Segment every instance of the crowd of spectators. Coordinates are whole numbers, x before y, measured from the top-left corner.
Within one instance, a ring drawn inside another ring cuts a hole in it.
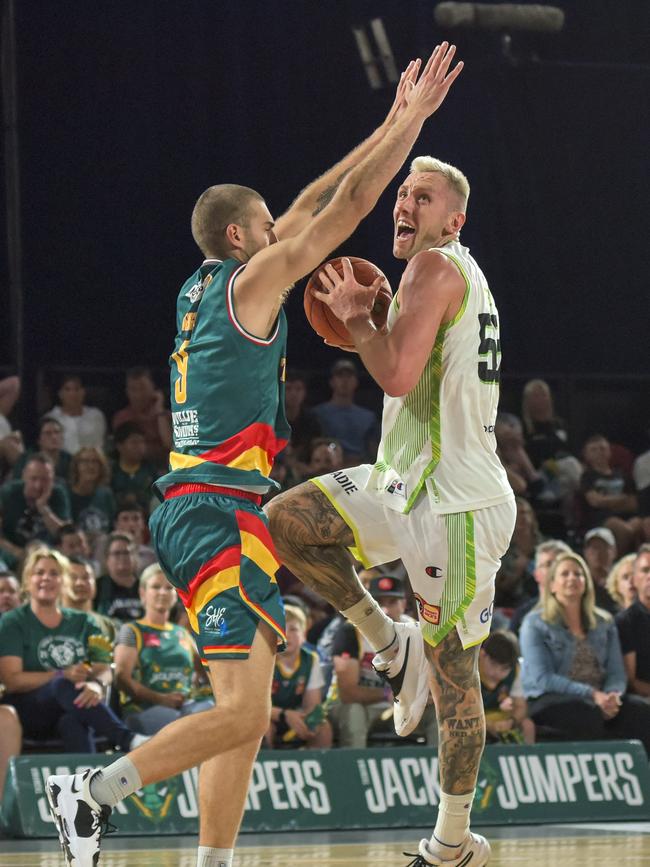
[[[79,375],[64,376],[57,394],[59,402],[41,418],[34,444],[27,447],[8,421],[21,384],[13,377],[0,381],[0,683],[0,792],[7,760],[26,744],[56,741],[66,751],[87,752],[104,747],[126,749],[183,714],[201,711],[214,699],[187,627],[187,618],[148,543],[148,518],[157,501],[152,498],[151,483],[165,468],[171,441],[171,417],[149,371],[139,367],[126,373],[127,405],[108,422],[100,408],[85,406],[85,389]],[[578,449],[563,421],[556,416],[548,384],[533,379],[523,390],[521,415],[501,413],[495,425],[497,448],[517,497],[517,518],[511,544],[497,576],[492,631],[481,651],[479,665],[489,742],[531,743],[546,739],[638,738],[650,749],[650,452],[636,456],[594,431]],[[269,748],[286,749],[394,743],[391,693],[370,665],[373,653],[353,627],[282,568],[278,576],[287,610],[287,646],[275,665],[271,724],[263,743]],[[379,436],[379,419],[373,411],[356,403],[360,372],[354,359],[340,358],[329,371],[330,400],[310,406],[308,377],[296,370],[287,371],[286,411],[293,430],[292,440],[277,461],[272,474],[283,490],[313,476],[373,460]],[[399,562],[358,574],[391,619],[418,618],[406,572]],[[435,708],[430,704],[413,738],[422,743],[437,744]]]

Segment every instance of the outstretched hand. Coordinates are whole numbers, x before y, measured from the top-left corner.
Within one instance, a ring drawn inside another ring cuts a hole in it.
[[[394,122],[407,106],[406,96],[410,91],[417,79],[421,64],[421,60],[419,58],[411,60],[406,68],[401,74],[393,103],[388,113],[384,122],[384,126],[388,126]]]
[[[417,81],[411,76],[405,79],[405,98],[408,108],[416,112],[425,118],[433,114],[443,102],[450,88],[462,70],[464,65],[462,61],[458,62],[449,73],[449,68],[456,52],[456,46],[445,41],[434,50]]]

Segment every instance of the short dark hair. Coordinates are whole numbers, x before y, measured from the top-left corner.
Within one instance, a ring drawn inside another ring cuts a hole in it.
[[[54,424],[58,427],[59,431],[63,431],[63,427],[60,421],[53,416],[45,415],[39,420],[38,427],[38,435],[40,436],[44,428],[48,424]]]
[[[234,223],[246,227],[249,221],[251,202],[256,201],[264,202],[261,195],[252,188],[235,184],[222,184],[209,187],[201,194],[194,207],[191,220],[191,226],[193,238],[205,256],[223,258],[228,255],[230,248],[226,240],[225,231],[228,225]]]
[[[115,444],[121,444],[132,435],[137,434],[144,436],[144,433],[141,427],[134,422],[125,422],[118,426],[114,431],[113,438]]]
[[[519,654],[519,646],[515,634],[507,630],[494,630],[485,640],[482,645],[482,648],[489,657],[497,663],[503,665],[514,666],[518,660]]]
[[[147,515],[146,511],[141,504],[134,500],[127,499],[121,501],[116,510],[115,515],[115,523],[119,515],[125,512],[138,512],[145,520]]]

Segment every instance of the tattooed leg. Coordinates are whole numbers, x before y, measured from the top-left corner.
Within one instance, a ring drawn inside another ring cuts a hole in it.
[[[464,651],[457,632],[454,628],[436,648],[425,642],[425,651],[433,669],[432,690],[438,718],[439,736],[438,754],[441,788],[446,794],[461,795],[473,791],[476,786],[481,756],[485,745],[485,720],[478,671],[479,646]]]
[[[269,520],[271,536],[282,561],[305,585],[319,594],[338,610],[348,609],[363,598],[365,592],[353,567],[353,559],[347,548],[354,545],[354,538],[351,530],[321,491],[309,481],[271,499],[265,508]]]

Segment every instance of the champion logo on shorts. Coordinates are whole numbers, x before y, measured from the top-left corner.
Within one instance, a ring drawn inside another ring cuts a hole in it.
[[[427,566],[425,569],[426,574],[430,577],[434,578],[438,578],[442,577],[443,573],[442,569],[440,567],[432,566]]]

